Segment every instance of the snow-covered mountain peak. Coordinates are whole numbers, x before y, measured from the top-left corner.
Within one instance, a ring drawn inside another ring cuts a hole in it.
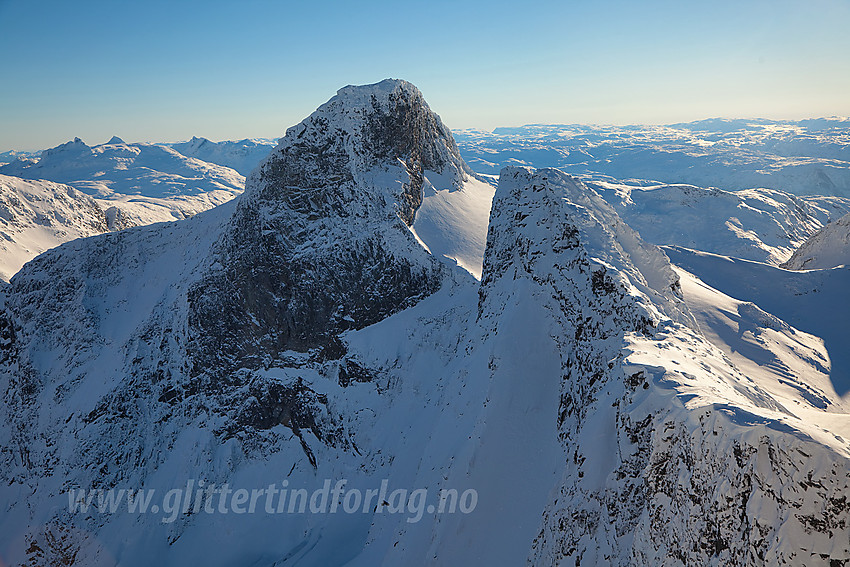
[[[665,255],[655,246],[642,241],[638,234],[624,223],[610,205],[592,189],[577,179],[556,169],[533,170],[520,167],[506,167],[502,171],[491,215],[483,280],[484,284],[507,265],[504,260],[514,257],[514,266],[523,265],[530,269],[532,264],[547,263],[544,271],[554,273],[563,271],[568,264],[577,262],[591,271],[591,287],[595,294],[617,289],[640,300],[652,321],[657,322],[661,313],[673,320],[689,323],[692,319],[682,301],[678,278]]]
[[[337,95],[341,96],[358,97],[368,96],[381,93],[385,96],[394,91],[400,89],[418,93],[419,91],[417,87],[406,80],[400,79],[387,78],[376,83],[364,85],[349,85],[342,87],[337,91]]]
[[[192,354],[198,368],[225,368],[234,363],[255,368],[263,358],[275,359],[285,350],[325,352],[324,356],[340,357],[337,334],[348,329],[365,327],[409,306],[439,289],[451,271],[431,251],[427,242],[442,244],[441,234],[426,222],[424,239],[417,234],[413,226],[427,190],[434,195],[447,192],[478,198],[463,185],[469,179],[450,132],[429,108],[418,89],[400,80],[361,87],[346,87],[297,126],[288,129],[287,134],[247,180],[246,188],[226,229],[210,271],[190,295],[190,321],[194,337]],[[476,234],[469,234],[464,249],[435,248],[439,253],[461,262],[477,245]],[[436,205],[428,211],[428,220],[447,220]],[[251,326],[243,324],[246,312],[253,317]]]
[[[742,559],[753,553],[776,564],[809,564],[809,557],[844,557],[847,539],[812,538],[799,545],[799,535],[816,532],[805,515],[793,516],[788,511],[811,505],[829,526],[845,522],[846,507],[821,512],[822,495],[812,493],[785,495],[777,485],[810,475],[846,491],[846,477],[829,478],[847,455],[846,443],[820,425],[828,421],[845,423],[837,414],[814,421],[805,412],[821,411],[815,404],[792,406],[788,378],[770,381],[739,360],[735,363],[702,333],[701,326],[712,321],[703,315],[699,325],[683,299],[701,292],[692,282],[684,293],[664,254],[631,231],[597,193],[560,171],[504,168],[494,200],[479,300],[479,320],[488,337],[518,343],[535,328],[542,332],[536,342],[554,341],[560,361],[548,373],[526,366],[544,355],[523,344],[520,366],[510,359],[509,349],[496,350],[490,362],[496,384],[502,367],[511,369],[500,378],[521,382],[523,390],[543,389],[548,375],[560,389],[557,423],[566,463],[533,543],[529,564],[748,564]],[[795,332],[752,304],[737,304],[739,334],[748,325],[754,334],[773,332],[775,341],[795,346]],[[751,539],[751,525],[762,520],[762,508],[751,511],[746,498],[767,502],[777,516],[766,515],[768,527]],[[783,360],[804,368],[821,353],[803,350]],[[816,452],[830,464],[821,467],[793,459],[796,447],[807,457]],[[683,534],[700,534],[679,554]],[[739,497],[717,496],[731,491],[745,494],[743,506]],[[775,517],[790,518],[778,524],[771,521]],[[536,447],[546,446],[536,437]]]
[[[480,236],[487,186],[467,173],[448,134],[411,84],[390,81],[366,87],[348,87],[291,131],[250,179],[244,198],[180,222],[142,227],[67,243],[29,262],[0,294],[0,547],[4,564],[283,565],[533,564],[538,565],[832,565],[850,558],[848,414],[830,388],[828,349],[760,300],[725,297],[688,270],[678,280],[664,254],[629,228],[596,190],[557,170],[504,169],[493,207],[485,252]],[[283,479],[293,491],[317,489],[324,479],[344,479],[353,487],[425,487],[425,492],[470,489],[478,508],[449,514],[423,507],[416,521],[369,504],[354,513],[272,513],[263,505],[239,518],[175,507],[174,514],[79,511],[67,491],[140,487],[163,496],[197,478],[219,487],[263,487]],[[842,269],[794,273],[751,262],[750,268],[796,276],[786,287],[806,309],[817,299],[845,288]],[[442,262],[444,256],[474,272],[477,254],[485,256],[481,283]],[[802,287],[804,277],[836,274],[832,284]],[[150,146],[119,144],[112,148],[138,148],[144,158]]]
[[[326,206],[339,209],[348,208],[356,215],[361,215],[374,204],[380,208],[393,203],[397,213],[409,227],[421,202],[424,179],[429,173],[443,177],[441,185],[448,184],[459,190],[470,171],[461,158],[450,131],[428,106],[419,90],[407,81],[389,79],[373,85],[345,87],[301,123],[290,128],[271,154],[250,177],[246,185],[248,198],[254,198],[254,193],[262,194],[269,186],[284,178],[297,181],[288,185],[314,188],[326,187],[319,193],[311,188],[312,202],[317,198]],[[401,183],[372,183],[368,178],[386,177],[388,173],[392,177],[400,175],[409,178]],[[369,186],[382,188],[378,193],[347,190],[354,186],[362,188]],[[303,164],[307,168],[291,169],[294,163]]]
[[[67,158],[72,156],[87,155],[91,154],[92,148],[86,144],[83,140],[76,136],[73,141],[67,142],[56,147],[44,150],[41,154],[41,159],[52,159],[61,156]]]
[[[187,142],[182,142],[178,144],[174,144],[174,146],[181,146],[176,149],[185,155],[192,157],[198,157],[193,154],[205,146],[213,144],[208,138],[194,136]],[[185,152],[180,150],[186,150]]]
[[[121,138],[117,136],[112,136],[108,142],[107,141],[105,145],[116,145],[125,144],[125,141]]]
[[[385,79],[377,83],[364,85],[350,85],[340,88],[335,96],[319,109],[320,111],[324,106],[333,107],[337,105],[351,110],[358,109],[382,110],[384,114],[392,112],[396,102],[400,100],[407,101],[413,106],[425,111],[430,112],[421,92],[416,86],[409,82],[401,79]]]

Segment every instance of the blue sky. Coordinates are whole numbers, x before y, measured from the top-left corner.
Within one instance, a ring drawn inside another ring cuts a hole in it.
[[[720,116],[786,118],[850,115],[850,0],[630,1],[480,1],[378,2],[162,1],[68,1],[0,0],[0,150],[46,148],[79,136],[91,144],[104,142],[115,133],[128,141],[176,141],[196,135],[216,139],[278,136],[347,84],[371,83],[387,77],[405,78],[418,85],[431,105],[451,128],[487,128],[528,123],[666,123]]]

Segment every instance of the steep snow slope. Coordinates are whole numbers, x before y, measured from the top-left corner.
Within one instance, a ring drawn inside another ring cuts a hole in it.
[[[132,195],[113,194],[106,198],[94,198],[100,207],[106,211],[115,210],[111,215],[120,220],[117,224],[121,227],[134,226],[184,219],[229,201],[235,196],[229,192],[215,190],[193,195],[177,195],[161,198]]]
[[[751,377],[758,377],[759,385],[769,391],[778,402],[805,421],[815,425],[825,432],[850,438],[850,417],[847,400],[838,395],[830,378],[830,358],[822,339],[794,328],[775,316],[764,311],[753,303],[739,301],[710,287],[694,275],[680,270],[683,294],[689,308],[695,317],[704,336],[724,352],[743,373]]]
[[[841,268],[795,272],[763,264],[674,247],[666,247],[665,251],[673,263],[698,277],[706,284],[738,300],[752,303],[796,328],[816,336],[823,340],[829,356],[830,378],[834,388],[839,395],[844,396],[850,391],[850,351],[847,347],[846,324],[850,315],[850,305],[845,298],[850,285],[850,268]]]
[[[116,136],[105,144],[90,147],[78,139],[45,151],[36,159],[19,159],[0,168],[0,173],[31,180],[48,180],[68,185],[92,197],[105,214],[109,230],[186,218],[226,202],[243,191],[244,178],[233,170],[184,156],[170,148],[149,144],[128,144]],[[73,230],[67,231],[53,231],[49,237],[37,236],[38,243],[20,232],[6,245],[15,249],[0,253],[0,262],[8,262],[9,268],[4,277],[8,278],[25,262],[50,247],[77,237],[97,233]]]
[[[480,280],[487,229],[494,188],[483,180],[473,176],[466,177],[459,188],[428,174],[423,185],[423,194],[422,203],[417,212],[412,229],[434,256],[449,258]]]
[[[251,172],[274,148],[276,144],[274,140],[260,139],[245,139],[237,141],[229,141],[213,142],[205,138],[193,137],[190,141],[166,144],[182,155],[233,169],[244,176],[248,176]]]
[[[0,253],[0,278],[7,281],[28,261],[46,250],[73,239],[103,233],[110,229],[108,219],[94,199],[66,185],[45,181],[30,181],[4,175],[0,175]]]
[[[285,136],[252,176],[239,200],[180,222],[137,228],[68,243],[37,257],[4,290],[0,326],[0,555],[5,563],[40,565],[277,565],[532,564],[826,564],[848,558],[848,442],[797,416],[700,333],[674,270],[661,250],[640,238],[594,190],[557,170],[505,169],[495,194],[480,283],[440,248],[445,235],[458,230],[471,254],[477,242],[463,206],[488,197],[460,158],[450,133],[409,82],[389,80],[371,86],[345,88]],[[432,506],[438,489],[476,490],[478,506],[459,514],[370,503],[355,513],[270,513],[263,507],[241,515],[188,509],[165,522],[162,513],[70,513],[67,492],[71,488],[153,488],[162,494],[198,481],[251,490],[286,481],[290,489],[321,489],[325,480],[363,489],[424,489]],[[771,339],[788,346],[791,334]]]
[[[810,269],[826,269],[841,266],[850,265],[850,213],[828,224],[806,241],[795,251],[793,255],[782,267],[795,270]]]
[[[742,373],[722,351],[686,325],[697,326],[679,295],[678,279],[657,249],[642,243],[591,190],[557,171],[503,170],[493,210],[478,306],[478,326],[466,330],[464,388],[483,384],[487,394],[468,441],[457,435],[453,452],[426,450],[419,479],[444,458],[452,464],[443,476],[453,484],[479,486],[480,508],[468,516],[446,516],[378,535],[354,564],[409,564],[423,560],[439,565],[520,563],[531,536],[530,564],[825,564],[848,556],[846,491],[848,445],[823,425],[845,434],[849,422],[838,403],[828,413],[808,401],[805,406],[819,418],[814,424],[788,411],[779,400],[807,400],[773,377],[771,385],[782,398],[760,385],[766,375]],[[802,342],[813,351],[781,352],[782,360],[817,374],[817,340],[808,336]],[[771,318],[754,307],[740,309],[753,327],[769,334]],[[793,330],[770,336],[785,349],[795,344]],[[470,407],[463,403],[469,392],[459,387],[457,397],[463,424]],[[530,525],[536,523],[534,510],[546,501],[536,536]],[[405,358],[404,368],[416,368],[418,361]],[[543,422],[558,429],[557,443]],[[480,378],[484,359],[489,370]],[[740,362],[758,366],[743,355]]]
[[[675,245],[777,265],[789,259],[795,249],[827,223],[850,210],[850,199],[835,197],[799,196],[768,189],[750,189],[733,192],[683,185],[639,186],[621,183],[599,182],[589,184],[614,206],[620,216],[646,240],[659,245]]]
[[[191,196],[177,196],[165,199],[112,195],[110,199],[93,198],[68,185],[40,180],[27,180],[0,174],[0,231],[4,240],[0,244],[0,278],[8,281],[24,264],[43,252],[70,240],[139,225],[183,219],[218,205],[230,199],[230,195],[214,192]]]

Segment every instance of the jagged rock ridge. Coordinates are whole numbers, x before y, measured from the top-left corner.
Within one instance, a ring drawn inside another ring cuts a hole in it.
[[[516,288],[515,279],[531,280],[539,302],[549,307],[556,325],[562,372],[558,428],[567,460],[558,491],[547,507],[529,562],[535,564],[761,564],[829,563],[848,559],[850,509],[842,495],[850,485],[847,442],[824,446],[811,437],[809,425],[778,402],[774,395],[738,369],[699,333],[682,299],[677,277],[660,279],[670,284],[647,286],[640,274],[673,273],[656,249],[621,231],[619,220],[595,192],[556,170],[543,170],[534,174],[511,168],[502,171],[492,219],[482,290],[483,313],[501,308],[503,297],[493,301],[491,288]]]

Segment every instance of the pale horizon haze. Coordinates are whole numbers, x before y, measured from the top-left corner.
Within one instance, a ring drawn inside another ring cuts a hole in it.
[[[0,66],[4,80],[0,93],[0,151],[46,149],[78,136],[93,146],[117,135],[128,141],[178,141],[200,136],[215,140],[280,136],[345,85],[372,83],[390,76],[415,83],[450,128],[491,128],[536,123],[667,124],[715,117],[793,119],[850,115],[850,0],[674,2],[670,1],[536,2],[332,2],[206,1],[121,3],[85,0],[75,2],[0,0]]]

